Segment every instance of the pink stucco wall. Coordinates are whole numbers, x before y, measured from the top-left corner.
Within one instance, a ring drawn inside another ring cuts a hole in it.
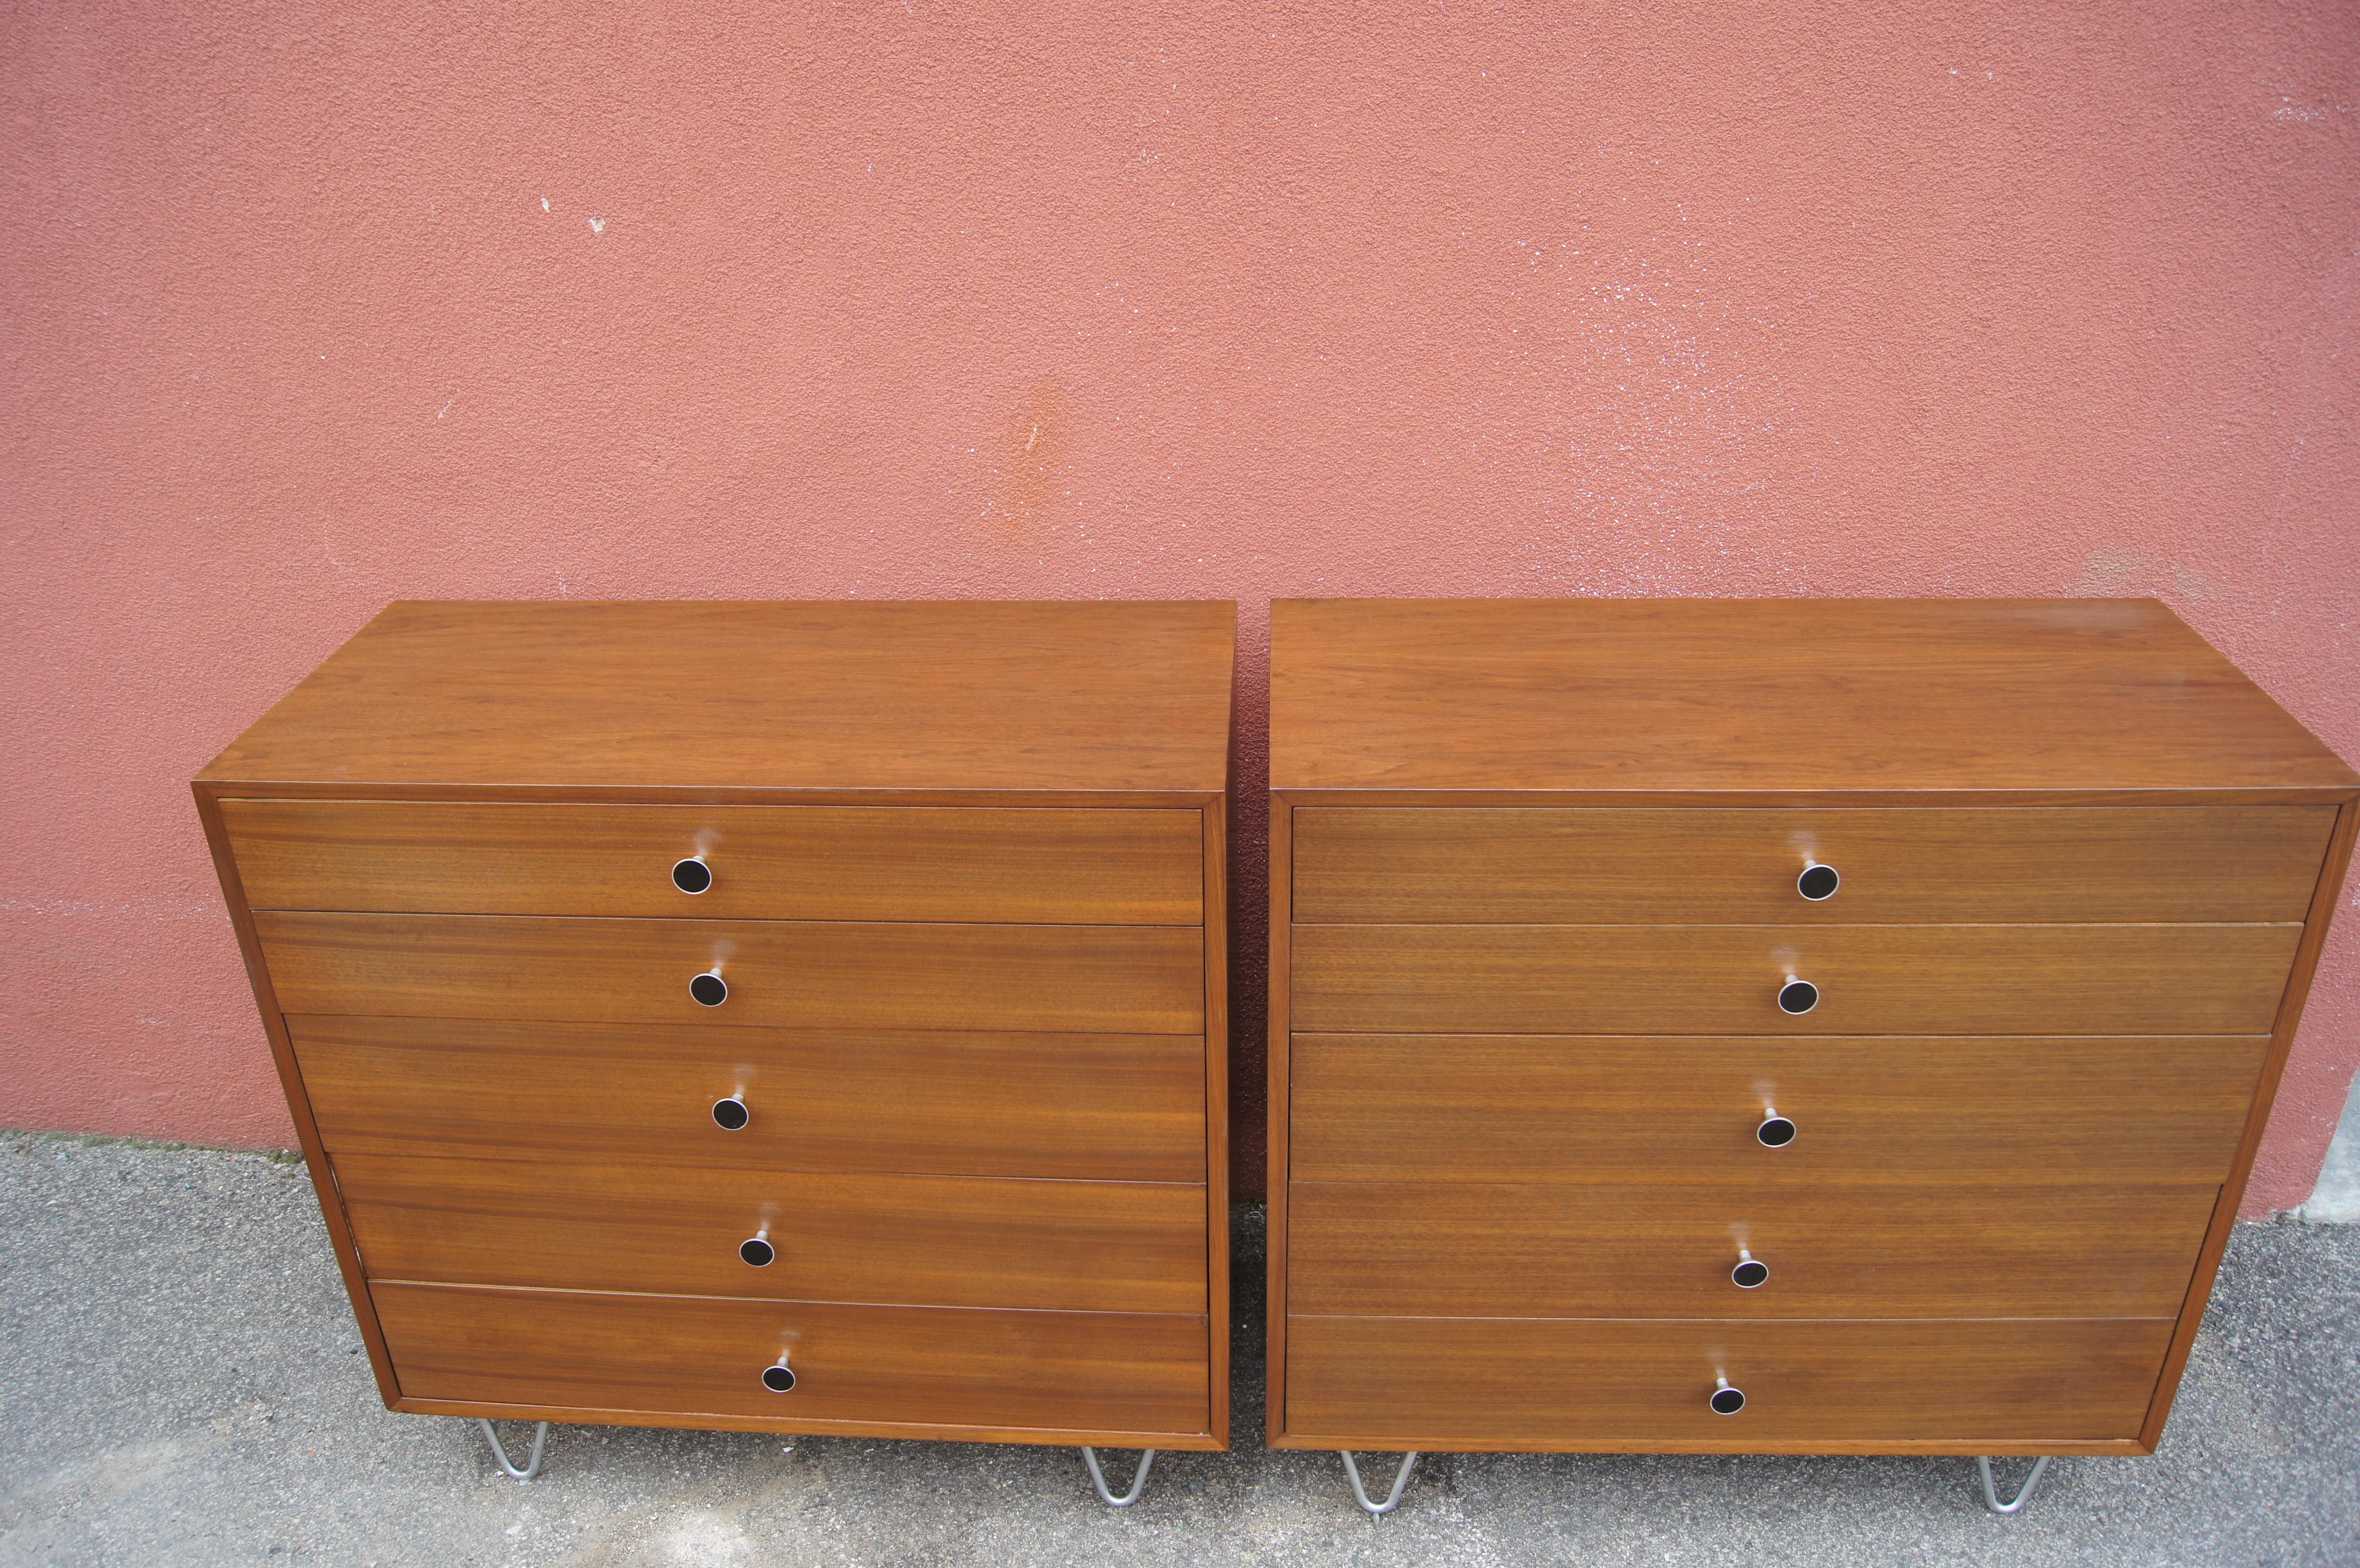
[[[1238,1140],[1247,1189],[1258,1190],[1266,601],[1283,594],[2160,594],[2346,757],[2360,757],[2353,617],[2359,593],[2360,10],[2336,4],[1488,5],[1141,7],[1084,4],[452,7],[416,1],[196,6],[95,3],[12,7],[0,21],[0,523],[5,523],[0,1122],[268,1146],[290,1136],[182,780],[387,600],[402,596],[1213,596],[1240,598]],[[2248,1207],[2304,1197],[2360,1051],[2360,917],[2346,911],[2320,982]]]

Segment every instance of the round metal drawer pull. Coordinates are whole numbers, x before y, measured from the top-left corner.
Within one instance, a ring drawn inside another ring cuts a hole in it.
[[[1841,876],[1835,867],[1808,860],[1798,877],[1797,889],[1801,897],[1808,901],[1823,901],[1835,896],[1841,886]]]
[[[1774,1108],[1765,1107],[1765,1118],[1757,1127],[1756,1137],[1760,1143],[1768,1148],[1780,1148],[1793,1142],[1798,1130],[1793,1121],[1777,1114]]]
[[[713,1120],[724,1130],[735,1131],[744,1129],[750,1118],[749,1109],[742,1097],[734,1094],[716,1101],[712,1107]]]
[[[762,1371],[761,1380],[765,1388],[773,1392],[783,1393],[792,1390],[796,1387],[797,1377],[787,1364],[786,1356],[782,1353],[779,1362]]]
[[[1724,1376],[1718,1379],[1716,1390],[1710,1395],[1709,1404],[1713,1412],[1721,1415],[1733,1415],[1744,1410],[1746,1398],[1743,1391],[1732,1386]]]
[[[1783,1011],[1793,1016],[1808,1015],[1819,1002],[1819,989],[1815,984],[1789,975],[1777,993],[1777,1004]]]
[[[717,964],[714,969],[695,976],[690,981],[689,990],[694,1000],[705,1007],[718,1007],[727,999],[728,988]]]
[[[767,1267],[775,1260],[774,1246],[767,1240],[767,1230],[743,1242],[738,1249],[738,1255],[745,1263],[753,1267]]]
[[[1770,1276],[1767,1265],[1753,1258],[1749,1250],[1741,1247],[1738,1262],[1732,1272],[1732,1282],[1742,1290],[1759,1289]]]
[[[680,860],[672,866],[671,874],[673,885],[683,894],[695,895],[705,893],[712,885],[714,874],[700,855]]]

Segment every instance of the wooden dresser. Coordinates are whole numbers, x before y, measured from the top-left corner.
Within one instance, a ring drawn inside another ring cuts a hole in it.
[[[1182,1449],[1227,1446],[1224,846],[1234,605],[1190,604],[392,604],[204,769],[193,787],[276,1060],[384,1399],[396,1410],[465,1416]]]
[[[2356,776],[2158,603],[2083,602],[1284,602],[1273,609],[1270,1439],[1279,1448],[2143,1454],[2158,1443],[2291,1040],[2353,843]]]

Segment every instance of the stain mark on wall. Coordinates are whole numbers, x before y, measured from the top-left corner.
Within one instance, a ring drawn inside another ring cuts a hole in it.
[[[1072,416],[1065,396],[1054,382],[1044,382],[1011,418],[1001,441],[994,493],[983,514],[1000,534],[1012,538],[1049,519],[1063,487],[1070,455]]]
[[[2212,585],[2203,574],[2186,570],[2156,554],[2130,547],[2109,547],[2092,551],[2071,590],[2076,595],[2098,597],[2155,597],[2168,600],[2200,601],[2208,596]]]

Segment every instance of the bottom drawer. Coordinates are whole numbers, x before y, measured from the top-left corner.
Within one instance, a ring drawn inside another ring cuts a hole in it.
[[[1445,1450],[1615,1449],[1659,1452],[1762,1452],[1786,1446],[1841,1453],[1953,1445],[1959,1452],[2136,1440],[2175,1323],[2169,1319],[1756,1322],[1289,1317],[1286,1349],[1286,1438],[1306,1444]],[[1737,1414],[1716,1414],[1709,1402],[1723,1375],[1746,1399]]]
[[[1203,1435],[1209,1428],[1207,1321],[1200,1316],[997,1311],[807,1304],[377,1283],[370,1290],[404,1399],[581,1410],[591,1421],[609,1412],[771,1420],[786,1430],[939,1427],[1089,1433]],[[762,1377],[785,1352],[795,1378],[790,1391],[772,1392]]]

